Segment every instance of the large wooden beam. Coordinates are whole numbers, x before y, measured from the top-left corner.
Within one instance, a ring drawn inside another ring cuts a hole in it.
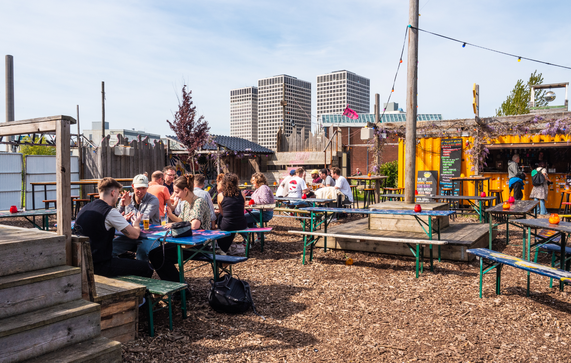
[[[56,180],[57,186],[56,190],[57,212],[57,234],[65,236],[66,244],[66,260],[68,265],[72,264],[71,222],[71,189],[70,180],[71,176],[70,153],[70,121],[67,119],[60,119],[56,124]]]
[[[40,133],[55,133],[58,121],[65,121],[69,124],[75,124],[76,122],[73,117],[60,115],[56,116],[38,118],[0,123],[0,136],[7,136]],[[67,140],[69,143],[69,135]]]

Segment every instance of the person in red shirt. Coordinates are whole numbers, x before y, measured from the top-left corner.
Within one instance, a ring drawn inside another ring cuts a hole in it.
[[[152,180],[149,184],[148,192],[155,196],[159,199],[160,209],[159,207],[160,215],[161,219],[165,216],[165,205],[170,205],[170,194],[168,188],[164,184],[164,175],[162,171],[156,171],[151,176]]]

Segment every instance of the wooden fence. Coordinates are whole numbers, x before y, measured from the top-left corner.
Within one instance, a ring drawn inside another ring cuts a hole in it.
[[[115,146],[109,146],[110,134],[103,139],[100,146],[96,148],[86,146],[82,148],[83,152],[83,178],[86,179],[107,177],[122,178],[131,178],[138,174],[148,173],[149,178],[154,171],[163,169],[166,165],[166,148],[162,141],[149,141],[147,137],[131,141],[127,141],[122,135],[113,135],[119,139]]]
[[[329,140],[326,136],[324,131],[314,134],[309,131],[309,137],[305,139],[305,127],[300,129],[296,127],[292,133],[287,137],[280,129],[277,136],[278,140],[278,145],[277,152],[308,152],[312,151],[323,152],[328,143],[328,151],[342,151],[341,133],[336,134],[330,145]],[[329,131],[329,135],[334,135],[334,127],[330,127]]]

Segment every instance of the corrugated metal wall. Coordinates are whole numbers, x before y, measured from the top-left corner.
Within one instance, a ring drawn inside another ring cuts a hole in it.
[[[0,153],[0,210],[8,210],[12,205],[16,205],[20,210],[22,200],[21,196],[22,188],[22,162],[23,164],[22,154],[16,153]]]
[[[32,155],[26,156],[26,169],[25,173],[26,191],[26,208],[32,210],[32,189],[31,182],[56,181],[56,176],[55,172],[56,166],[56,156]],[[56,185],[47,185],[47,196],[45,195],[43,186],[36,186],[35,191],[35,209],[44,209],[43,199],[56,199]],[[78,157],[71,156],[71,181],[79,181],[79,172]],[[79,196],[79,186],[71,186],[71,196]]]

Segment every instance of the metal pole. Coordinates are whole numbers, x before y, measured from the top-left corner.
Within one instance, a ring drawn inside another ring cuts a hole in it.
[[[83,162],[82,151],[82,144],[81,139],[80,124],[79,105],[77,105],[77,141],[78,153],[79,171],[79,175],[80,179],[84,178]],[[80,186],[80,190],[81,190],[83,194],[83,188],[84,187]]]
[[[6,122],[13,121],[15,120],[14,105],[14,74],[13,55],[5,55],[5,78],[6,82],[5,86],[6,98]],[[6,151],[9,152],[13,149],[8,143],[6,146]],[[7,139],[12,140],[15,138],[11,136]]]
[[[406,129],[405,170],[405,190],[404,199],[406,204],[413,204],[415,201],[415,176],[416,172],[415,168],[416,156],[416,132],[417,110],[417,86],[418,64],[418,26],[419,0],[409,0],[409,38],[408,49],[407,72],[407,88],[406,111]]]
[[[379,116],[380,118],[379,106],[380,100],[380,96],[377,92],[375,95],[375,103],[374,107],[375,119],[375,127],[376,131],[377,131],[380,125],[380,121]],[[375,164],[379,169],[378,171],[380,175],[380,157],[379,153],[380,139],[379,141],[380,135],[375,135]],[[367,174],[369,169],[368,160],[367,161]],[[367,160],[368,158],[368,153],[367,155]]]
[[[101,130],[102,134],[101,139],[102,141],[105,136],[105,85],[103,80],[101,85],[102,89],[102,119]]]

